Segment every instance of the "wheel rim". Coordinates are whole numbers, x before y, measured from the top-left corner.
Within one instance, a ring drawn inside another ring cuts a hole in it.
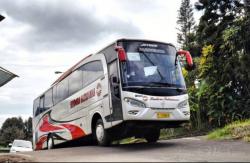
[[[53,147],[53,142],[52,138],[49,138],[48,143],[48,149],[52,149]]]
[[[96,128],[96,136],[98,141],[101,142],[102,142],[102,141],[104,137],[104,130],[103,126],[104,125],[98,124]]]

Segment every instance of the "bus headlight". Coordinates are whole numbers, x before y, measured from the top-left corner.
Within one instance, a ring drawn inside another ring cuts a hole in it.
[[[145,108],[146,106],[144,103],[134,99],[130,98],[124,98],[124,102],[125,100],[129,105],[141,108]]]
[[[181,102],[178,104],[178,109],[181,109],[187,107],[188,103],[188,100],[185,100]]]

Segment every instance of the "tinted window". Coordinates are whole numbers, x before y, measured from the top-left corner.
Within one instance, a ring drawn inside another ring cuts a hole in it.
[[[52,90],[53,92],[53,101],[54,105],[57,103],[56,98],[57,100],[56,95],[56,86],[54,86]]]
[[[65,78],[64,80],[59,83],[58,84],[56,88],[56,96],[55,101],[56,99],[55,103],[57,103],[63,100],[68,97],[69,94],[67,93],[69,93],[68,88],[68,78]]]
[[[83,71],[83,86],[87,86],[88,85],[97,79],[101,76],[103,75],[103,69],[101,61],[94,61],[86,64],[82,67]]]
[[[83,86],[82,82],[83,84],[83,74],[81,68],[78,69],[72,73],[69,77],[69,95],[71,95],[80,90],[80,88],[81,90]]]
[[[39,107],[40,98],[38,98],[34,100],[33,109],[33,113],[36,117],[37,115],[37,111]]]
[[[52,89],[48,90],[45,94],[45,100],[44,105],[45,109],[48,109],[53,106],[52,93]]]
[[[37,115],[45,111],[44,104],[44,96],[40,97],[39,109],[38,107],[37,111],[36,115]]]

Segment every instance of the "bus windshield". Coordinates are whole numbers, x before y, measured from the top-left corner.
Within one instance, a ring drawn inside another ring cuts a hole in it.
[[[175,47],[167,44],[151,43],[143,43],[138,42],[134,43],[127,44],[125,48],[127,56],[127,61],[123,65],[123,84],[126,86],[138,86],[161,87],[170,87],[175,88],[186,89],[186,88],[180,65],[178,58],[176,61],[176,51]]]

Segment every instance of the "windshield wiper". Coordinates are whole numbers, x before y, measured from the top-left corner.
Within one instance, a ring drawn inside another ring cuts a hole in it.
[[[125,86],[127,87],[122,87],[126,89],[131,89],[132,88],[133,89],[142,90],[146,87],[144,86]]]
[[[162,82],[150,82],[149,85],[152,86],[161,86],[164,87],[162,86],[172,87],[173,85],[173,84]]]
[[[178,85],[177,84],[173,84],[165,82],[150,82],[151,86],[157,85],[158,86],[164,86],[173,88],[183,90],[183,88],[178,87]]]
[[[152,82],[151,81],[150,86],[152,86],[167,87],[173,89],[174,89],[179,92],[182,92],[187,90],[184,88],[177,87],[177,85],[175,84],[166,83],[160,82]]]

